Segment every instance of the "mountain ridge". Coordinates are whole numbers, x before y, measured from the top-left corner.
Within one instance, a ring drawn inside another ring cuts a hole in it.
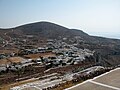
[[[32,29],[34,25],[34,27],[42,27],[46,26],[50,27],[48,25],[52,26],[50,25],[52,25],[56,27],[56,26],[61,28],[62,29],[66,29],[70,31],[70,30],[79,32],[87,36],[89,35],[89,36],[101,38],[111,39],[118,40],[120,39],[112,38],[111,38],[99,36],[93,35],[95,36],[91,35],[90,35],[86,33],[82,30],[78,29],[70,29],[65,27],[61,25],[50,22],[44,21],[40,21],[42,22],[37,22],[25,24],[21,25],[11,28],[0,28],[0,32],[2,30],[19,30],[17,29],[22,30],[25,32],[28,32],[29,27],[31,31],[31,27]],[[26,31],[22,29],[27,29],[27,31]],[[42,28],[38,29],[40,30]],[[45,29],[44,27],[43,29]]]
[[[39,22],[27,24],[13,28],[14,31],[21,31],[25,34],[38,34],[36,35],[40,34],[40,36],[44,37],[45,36],[46,37],[47,35],[47,38],[55,38],[60,36],[65,37],[69,37],[82,34],[83,36],[83,34],[86,35],[84,34],[89,35],[85,33],[81,30],[75,29],[71,29],[64,27],[60,25],[59,25],[49,22],[41,21],[43,22]]]

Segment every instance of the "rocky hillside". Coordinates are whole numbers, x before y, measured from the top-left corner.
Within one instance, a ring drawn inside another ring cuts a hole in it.
[[[98,62],[103,65],[108,65],[108,66],[120,64],[120,40],[116,39],[111,39],[102,37],[92,36],[89,35],[81,30],[73,29],[69,29],[65,27],[52,23],[48,22],[36,22],[38,23],[33,23],[24,25],[9,29],[0,29],[0,38],[2,38],[8,40],[12,38],[17,38],[21,37],[24,38],[27,36],[25,35],[31,35],[35,37],[42,39],[42,38],[47,39],[60,39],[67,38],[73,40],[74,40],[74,37],[79,37],[78,39],[82,41],[78,43],[77,47],[82,48],[88,48],[96,51],[95,56],[96,59],[98,59]],[[74,43],[76,42],[71,42]]]
[[[37,22],[39,23],[34,23],[21,26],[14,28],[16,33],[18,32],[18,31],[28,35],[37,35],[41,37],[50,38],[54,38],[67,37],[71,37],[79,35],[83,36],[87,36],[89,35],[80,30],[70,29],[64,27],[53,23],[47,22]]]

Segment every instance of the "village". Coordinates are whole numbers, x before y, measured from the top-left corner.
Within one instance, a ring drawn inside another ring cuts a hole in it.
[[[75,43],[71,44],[68,44],[66,41],[67,38],[63,38],[62,40],[57,40],[49,39],[46,44],[40,47],[41,46],[34,47],[29,45],[23,46],[22,45],[20,50],[17,50],[11,53],[1,53],[0,56],[0,79],[1,85],[7,84],[20,82],[26,80],[33,79],[32,81],[33,83],[26,84],[18,86],[9,86],[9,89],[14,90],[24,90],[22,89],[29,90],[24,88],[36,88],[35,90],[37,89],[40,90],[47,88],[57,88],[59,85],[63,87],[60,88],[65,88],[66,83],[71,82],[78,82],[82,81],[77,78],[80,77],[82,77],[83,81],[87,79],[87,78],[91,78],[97,75],[102,73],[107,71],[111,69],[112,68],[107,68],[97,65],[97,61],[96,60],[93,56],[94,55],[94,51],[88,50],[90,49],[80,48],[76,47],[78,43],[82,42],[77,40],[80,37],[75,37],[72,42],[76,42],[76,45]],[[11,44],[14,40],[14,43],[19,43],[20,45],[20,42],[17,38],[16,42],[14,38],[11,42],[10,40]],[[25,43],[26,40],[23,41],[25,42],[21,42],[22,44]],[[18,46],[17,48],[21,46],[17,45]],[[7,47],[11,46],[9,45],[10,46],[5,46]],[[35,87],[32,86],[34,85]]]
[[[0,0],[0,90],[120,90],[120,0]]]
[[[94,51],[91,51],[87,49],[79,49],[73,45],[68,45],[67,43],[60,41],[48,40],[47,45],[43,46],[45,47],[40,47],[33,49],[35,48],[30,49],[30,47],[28,50],[28,47],[23,49],[18,53],[17,54],[15,53],[14,52],[9,54],[3,53],[0,54],[0,60],[1,58],[0,63],[1,61],[0,66],[0,72],[5,72],[6,70],[10,70],[15,71],[22,68],[23,67],[28,66],[34,64],[46,65],[47,68],[47,66],[49,67],[62,66],[66,65],[77,64],[81,62],[84,62],[85,60],[85,58],[91,57],[91,59],[94,53]]]

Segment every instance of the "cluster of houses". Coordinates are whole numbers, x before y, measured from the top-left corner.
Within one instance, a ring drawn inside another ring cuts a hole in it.
[[[2,59],[1,61],[0,68],[0,72],[4,72],[8,70],[13,71],[17,71],[17,70],[22,68],[33,64],[32,59],[24,59],[20,57],[11,57],[8,59],[4,59],[2,63]]]
[[[33,64],[44,65],[46,66],[46,70],[47,69],[55,67],[59,67],[67,65],[72,65],[77,64],[87,59],[84,58],[88,57],[93,56],[94,51],[91,51],[87,49],[79,49],[73,45],[70,45],[60,40],[56,41],[58,40],[48,40],[47,45],[43,47],[39,47],[36,49],[25,49],[26,54],[32,54],[41,53],[45,53],[49,51],[55,54],[55,56],[44,57],[40,56],[40,57],[34,60],[30,59],[23,59],[18,62],[17,63],[13,61],[13,62],[9,60],[9,57],[7,61],[11,62],[8,64],[1,64],[0,67],[0,72],[3,71],[8,70],[6,69],[13,70],[17,70],[23,67],[28,66]],[[16,60],[18,59],[16,58],[15,58]],[[14,58],[13,56],[12,58]]]
[[[7,53],[1,53],[0,55],[0,59],[2,59],[15,56],[15,53],[9,53],[11,54]]]

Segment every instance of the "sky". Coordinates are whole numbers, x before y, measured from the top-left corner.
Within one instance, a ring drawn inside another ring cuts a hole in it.
[[[52,22],[57,24],[62,25],[68,28],[71,28],[83,30],[85,32],[91,35],[97,36],[101,36],[113,38],[119,38],[120,40],[120,0],[0,0],[0,28],[10,28],[25,24],[30,23],[43,21],[47,21]]]

